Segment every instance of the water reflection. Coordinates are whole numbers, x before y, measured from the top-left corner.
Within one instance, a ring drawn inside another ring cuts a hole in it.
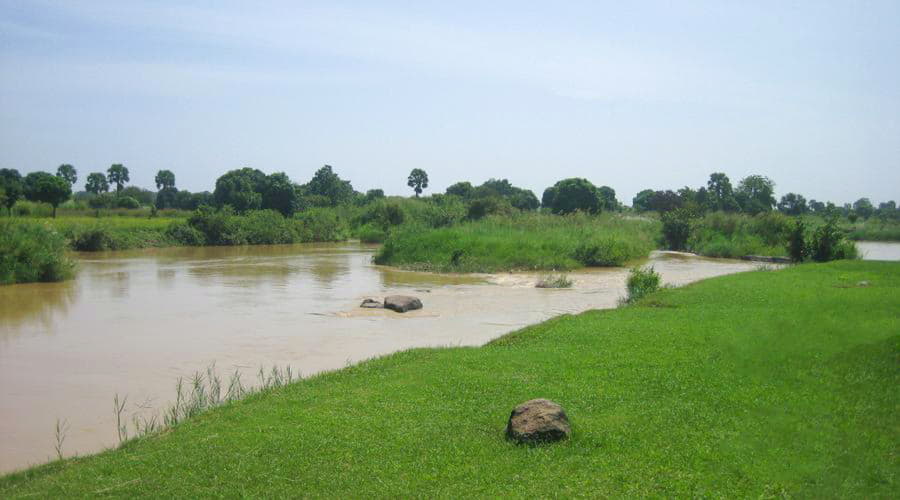
[[[53,332],[52,326],[61,322],[66,318],[68,310],[72,303],[76,301],[78,294],[78,285],[73,281],[58,283],[36,283],[4,286],[0,286],[0,339],[7,340],[20,334],[24,331],[23,327],[27,325],[33,325],[37,330],[45,332]]]

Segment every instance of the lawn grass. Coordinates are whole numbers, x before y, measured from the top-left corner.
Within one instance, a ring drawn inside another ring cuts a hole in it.
[[[623,217],[619,215],[590,216],[581,214],[566,216],[545,215],[533,213],[510,216],[497,216],[446,227],[430,228],[414,225],[406,225],[393,229],[375,259],[376,263],[420,270],[447,272],[492,272],[518,270],[568,270],[588,266],[620,266],[631,260],[646,257],[657,245],[659,226],[657,221]]]
[[[629,307],[560,317],[514,333],[481,348],[419,349],[403,352],[264,392],[187,420],[162,434],[130,441],[120,449],[89,457],[60,461],[0,478],[0,497],[141,496],[361,497],[558,496],[897,497],[900,387],[900,263],[845,261],[732,275],[655,293]],[[538,396],[553,399],[566,407],[574,432],[568,441],[539,447],[518,446],[505,441],[503,432],[509,412],[518,403]]]

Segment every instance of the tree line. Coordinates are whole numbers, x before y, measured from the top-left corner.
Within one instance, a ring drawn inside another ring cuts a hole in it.
[[[271,209],[288,216],[311,207],[338,206],[344,204],[364,205],[385,196],[382,189],[371,189],[364,193],[354,190],[350,181],[341,178],[329,164],[318,169],[306,184],[295,183],[283,172],[268,174],[254,168],[242,168],[228,171],[216,180],[214,191],[193,193],[177,189],[175,174],[169,170],[159,170],[155,176],[156,192],[126,185],[130,182],[129,169],[121,164],[113,164],[105,171],[87,174],[83,192],[74,193],[75,200],[83,200],[92,208],[138,208],[143,205],[164,209],[195,210],[201,206],[230,207],[239,213],[261,209]],[[867,197],[837,208],[833,203],[809,200],[797,193],[787,193],[776,202],[774,181],[766,177],[754,174],[741,180],[735,188],[726,174],[717,172],[710,175],[707,185],[697,188],[685,187],[676,191],[645,189],[632,199],[632,209],[637,212],[652,211],[663,213],[683,209],[698,213],[713,211],[748,213],[752,215],[775,210],[791,215],[836,212],[850,218],[878,216],[897,218],[899,213],[894,201],[880,203],[877,208]],[[543,209],[556,214],[565,214],[577,211],[595,214],[605,211],[620,211],[626,208],[616,197],[616,191],[608,186],[596,186],[585,178],[566,178],[545,189],[540,200],[532,191],[511,185],[508,179],[491,179],[477,186],[465,181],[457,182],[433,197],[454,196],[467,203],[470,218],[479,218],[486,215]],[[58,206],[73,197],[73,187],[78,179],[78,172],[71,164],[58,166],[56,173],[32,172],[23,177],[14,169],[0,169],[0,202],[9,212],[19,199],[51,204],[54,216]],[[410,173],[406,182],[417,198],[428,188],[428,173],[416,167]]]

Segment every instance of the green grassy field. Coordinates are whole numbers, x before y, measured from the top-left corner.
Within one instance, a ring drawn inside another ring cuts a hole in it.
[[[501,338],[482,348],[414,349],[252,396],[185,421],[163,434],[131,441],[119,449],[89,457],[61,461],[0,478],[0,497],[141,496],[164,497],[228,496],[394,497],[527,496],[897,497],[900,435],[900,263],[846,261],[727,276],[653,294],[631,307],[560,317]],[[566,407],[574,432],[568,441],[536,447],[518,446],[504,440],[503,428],[515,404],[534,397],[551,398]]]
[[[595,216],[579,215],[561,216],[534,214],[524,214],[510,217],[492,217],[442,228],[425,228],[413,225],[396,228],[391,233],[375,258],[376,263],[413,269],[446,272],[491,272],[515,270],[567,270],[587,266],[620,266],[631,260],[646,257],[656,246],[660,227],[657,221],[611,215]]]

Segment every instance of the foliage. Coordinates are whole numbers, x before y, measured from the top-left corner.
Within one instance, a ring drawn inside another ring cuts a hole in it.
[[[108,192],[109,190],[109,184],[106,177],[103,173],[95,172],[88,175],[85,186],[85,190],[96,195]]]
[[[770,212],[752,216],[741,214],[714,212],[694,221],[691,227],[691,233],[686,246],[687,250],[704,256],[736,258],[749,255],[784,256],[788,254],[787,246],[793,226],[791,218],[777,212]]]
[[[598,193],[601,203],[601,209],[607,211],[615,211],[619,210],[619,203],[616,197],[616,193],[614,189],[608,186],[600,186],[598,189]]]
[[[758,175],[751,175],[741,180],[737,190],[735,196],[742,211],[751,214],[755,214],[770,211],[776,203],[774,196],[774,191],[775,185],[773,181],[766,177]]]
[[[4,206],[7,210],[8,214],[12,214],[12,208],[19,199],[23,196],[24,192],[23,180],[20,174],[16,169],[0,169],[0,189],[3,193],[2,201]]]
[[[801,215],[807,212],[809,208],[808,208],[806,200],[804,196],[794,193],[788,193],[782,197],[777,207],[779,211],[788,215]]]
[[[468,206],[466,217],[470,220],[478,220],[490,215],[505,216],[513,215],[513,206],[504,198],[500,196],[488,196],[486,197],[478,198],[471,201]]]
[[[542,196],[542,204],[556,214],[567,214],[578,211],[594,214],[601,212],[602,202],[598,190],[589,180],[581,178],[569,178],[557,182],[553,187],[547,188]]]
[[[414,168],[409,175],[407,185],[413,189],[416,197],[419,197],[423,190],[428,187],[428,174],[422,169]]]
[[[380,189],[371,189],[366,192],[364,199],[364,203],[367,204],[371,203],[379,199],[385,198],[384,190]]]
[[[294,185],[285,173],[274,173],[266,177],[262,189],[261,205],[263,209],[268,209],[277,211],[286,217],[290,217],[293,213],[299,209],[299,197]]]
[[[648,268],[642,268],[638,266],[630,270],[626,283],[627,294],[626,303],[633,303],[650,294],[657,291],[660,287],[661,283],[661,277],[652,266]]]
[[[71,185],[64,179],[45,172],[32,172],[27,175],[23,181],[25,197],[31,201],[49,203],[53,208],[53,215],[55,218],[57,207],[71,196]]]
[[[691,210],[682,209],[667,212],[663,212],[661,216],[662,226],[662,234],[666,247],[670,250],[682,250],[686,249],[688,239],[691,233],[691,222],[695,215]]]
[[[61,281],[71,277],[74,265],[65,254],[65,239],[49,225],[30,221],[10,220],[0,221],[0,285],[16,283]]]
[[[458,182],[448,187],[445,192],[446,194],[451,195],[459,196],[460,198],[467,199],[471,197],[473,193],[474,188],[470,182],[465,181],[463,182]]]
[[[169,170],[159,170],[155,177],[155,183],[158,190],[170,189],[175,188],[175,177],[174,173]]]
[[[361,242],[366,243],[383,243],[387,236],[387,231],[381,227],[374,224],[369,223],[361,226],[357,229],[357,235]]]
[[[810,252],[805,240],[806,230],[802,218],[796,218],[794,227],[790,235],[788,245],[788,254],[793,262],[801,262],[805,260]]]
[[[138,200],[130,196],[119,196],[115,198],[115,208],[131,209],[135,209],[140,208],[141,205]]]
[[[724,211],[726,212],[735,211],[740,208],[734,195],[733,188],[727,175],[721,172],[717,172],[710,175],[710,178],[707,184],[708,202],[708,208],[713,211]]]
[[[130,181],[129,172],[125,166],[121,164],[113,164],[107,171],[108,184],[116,186],[116,192],[120,193],[124,187],[125,184]]]
[[[340,204],[348,202],[352,197],[354,192],[350,181],[342,180],[330,165],[325,165],[318,170],[308,184],[305,185],[304,191],[304,195],[320,196],[326,198],[331,206],[336,206]]]
[[[867,219],[873,215],[875,210],[873,205],[868,198],[861,198],[853,203],[853,210],[860,216]]]
[[[375,259],[377,263],[424,270],[459,272],[490,272],[510,270],[566,270],[595,265],[621,265],[627,261],[646,256],[653,248],[659,225],[654,221],[627,219],[621,217],[574,214],[564,217],[530,213],[521,213],[511,216],[494,216],[441,228],[427,228],[420,225],[406,224],[393,229]]]
[[[250,168],[243,168],[230,171],[218,178],[213,196],[218,207],[229,206],[239,213],[260,209],[262,202],[262,193],[266,179],[266,175],[262,171]]]
[[[179,200],[178,195],[179,191],[174,187],[163,187],[158,192],[155,201],[155,206],[157,209],[180,208],[178,202]]]
[[[64,180],[70,184],[70,186],[74,186],[77,181],[77,171],[72,165],[68,164],[63,164],[58,167],[56,175]]]
[[[838,227],[836,214],[832,214],[826,218],[825,223],[815,229],[809,247],[809,254],[812,260],[819,262],[824,262],[842,259],[854,259],[859,257],[858,252],[854,244],[846,239]]]

